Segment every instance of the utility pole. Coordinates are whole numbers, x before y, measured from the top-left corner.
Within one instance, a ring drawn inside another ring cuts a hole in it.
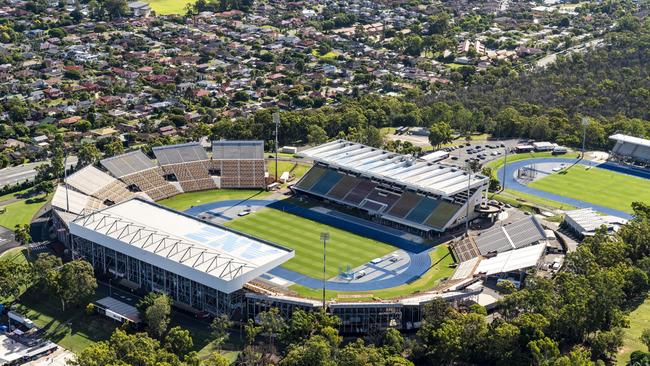
[[[69,201],[68,189],[66,181],[67,181],[67,162],[68,156],[67,152],[66,152],[64,160],[64,184],[66,196],[66,211],[69,212],[70,212]]]
[[[503,174],[501,191],[504,192],[506,188],[506,179],[507,161],[508,151],[508,147],[506,147],[505,150],[504,155]]]
[[[327,241],[329,238],[329,233],[327,232],[321,232],[320,237],[320,238],[323,242],[323,277],[322,298],[322,302],[323,310],[325,310],[326,302],[326,293],[325,295],[326,287],[326,245]]]
[[[279,177],[278,176],[278,130],[280,122],[280,117],[278,112],[274,112],[272,116],[273,117],[273,121],[275,124],[275,181],[277,182]]]
[[[586,128],[589,123],[589,120],[585,117],[582,118],[583,132],[582,151],[581,159],[582,158],[584,159],[585,150],[586,140]]]
[[[471,165],[470,161],[469,163],[468,161],[467,168],[467,173],[468,177],[467,182],[468,180],[467,187],[467,196],[466,209],[465,232],[467,237],[469,237],[469,225],[470,203],[471,205],[470,198],[471,176],[472,176]]]

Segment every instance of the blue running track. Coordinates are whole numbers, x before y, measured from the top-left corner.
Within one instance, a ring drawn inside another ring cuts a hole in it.
[[[408,253],[410,260],[409,266],[397,275],[381,280],[353,283],[326,281],[326,289],[338,291],[369,291],[396,287],[413,281],[421,277],[432,265],[429,253],[432,249],[428,246],[415,243],[399,236],[401,232],[369,221],[347,215],[332,215],[319,212],[280,200],[228,200],[209,203],[193,207],[184,212],[196,216],[207,211],[217,211],[239,205],[258,207],[268,207],[287,212],[366,237],[379,241],[387,243],[404,250]],[[322,279],[313,278],[297,272],[281,267],[276,267],[268,273],[281,278],[311,288],[322,288]]]
[[[563,163],[572,164],[577,162],[577,159],[561,158],[537,158],[533,159],[521,160],[507,164],[499,169],[497,175],[500,180],[503,178],[505,168],[506,182],[506,189],[510,189],[552,200],[581,208],[586,208],[591,207],[600,212],[608,215],[612,215],[628,219],[632,219],[632,215],[626,212],[595,204],[536,189],[528,186],[517,181],[516,176],[517,170],[526,166],[534,164],[549,163]],[[578,164],[606,169],[646,179],[650,179],[650,173],[627,168],[609,163],[598,163],[587,160],[580,160]]]

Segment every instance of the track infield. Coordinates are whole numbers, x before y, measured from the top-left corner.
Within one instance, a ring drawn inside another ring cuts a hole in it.
[[[398,249],[388,244],[370,239],[311,220],[275,209],[266,208],[259,211],[226,223],[225,225],[239,231],[291,248],[295,250],[295,257],[282,266],[288,269],[315,278],[322,278],[322,266],[323,244],[320,238],[320,233],[326,231],[331,235],[327,243],[327,276],[332,277],[338,274],[339,267],[345,269],[348,264],[353,268],[363,264],[375,258],[385,255]]]
[[[636,201],[650,202],[650,180],[616,172],[609,170],[581,165],[576,165],[565,171],[552,174],[533,182],[528,185],[532,188],[599,205],[626,212],[632,213],[631,203]]]

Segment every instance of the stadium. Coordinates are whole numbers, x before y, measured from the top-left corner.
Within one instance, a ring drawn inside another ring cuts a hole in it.
[[[178,307],[197,314],[227,314],[238,321],[253,318],[270,307],[278,307],[285,317],[297,309],[312,310],[323,308],[342,318],[342,332],[357,333],[388,327],[406,330],[419,328],[423,307],[435,299],[491,305],[497,300],[484,290],[481,278],[521,277],[524,270],[542,265],[547,246],[553,241],[532,218],[512,216],[492,234],[473,232],[469,239],[458,240],[473,220],[495,223],[500,212],[483,204],[489,178],[452,166],[430,162],[344,140],[337,140],[299,152],[300,164],[311,164],[303,176],[297,176],[284,192],[264,192],[274,179],[268,177],[262,141],[213,141],[210,153],[200,144],[192,143],[157,147],[152,150],[154,160],[140,150],[101,160],[97,166],[86,166],[67,177],[56,190],[51,203],[53,228],[68,257],[84,258],[92,264],[98,277],[140,294],[152,291],[166,292]],[[173,199],[206,191],[209,198],[178,211],[162,205]],[[219,192],[242,188],[244,196],[218,200]],[[323,247],[327,245],[327,259],[323,258]],[[498,244],[496,257],[491,247]]]

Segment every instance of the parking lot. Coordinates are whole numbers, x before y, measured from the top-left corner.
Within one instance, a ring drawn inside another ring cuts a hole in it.
[[[443,149],[449,151],[449,157],[443,160],[444,163],[455,165],[461,167],[465,167],[468,162],[472,159],[477,159],[482,165],[498,158],[502,158],[507,150],[512,152],[517,145],[520,144],[519,140],[511,139],[512,140],[488,141],[473,141]]]

